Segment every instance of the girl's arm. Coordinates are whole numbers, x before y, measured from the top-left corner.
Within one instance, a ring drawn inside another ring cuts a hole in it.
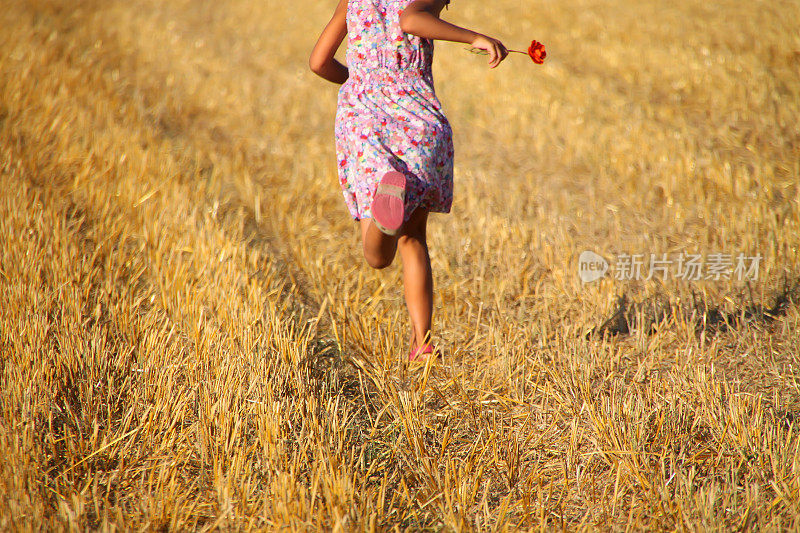
[[[323,78],[334,83],[343,84],[348,78],[348,68],[333,57],[347,34],[346,18],[347,0],[340,0],[332,17],[320,36],[309,58],[309,65],[312,71]]]
[[[487,51],[490,56],[490,68],[496,67],[508,54],[506,47],[498,40],[452,24],[440,19],[439,15],[444,6],[450,2],[446,0],[413,0],[400,15],[400,26],[404,32],[430,39],[444,40],[469,44],[473,47]]]

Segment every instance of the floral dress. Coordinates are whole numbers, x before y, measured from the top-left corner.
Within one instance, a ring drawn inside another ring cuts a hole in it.
[[[348,45],[346,58],[349,69],[349,77],[339,90],[335,127],[339,179],[347,206],[353,219],[371,218],[371,205],[379,181],[385,173],[394,170],[404,173],[407,181],[405,219],[419,206],[434,212],[450,212],[453,194],[453,153],[452,130],[434,90],[432,74],[433,41],[404,33],[400,28],[399,17],[403,10],[413,0],[349,0],[347,10]]]

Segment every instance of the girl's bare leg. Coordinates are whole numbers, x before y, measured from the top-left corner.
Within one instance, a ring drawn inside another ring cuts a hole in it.
[[[398,249],[403,263],[403,275],[406,301],[411,321],[412,329],[410,344],[412,350],[430,341],[433,305],[433,281],[426,237],[428,211],[424,209],[416,209],[404,224],[398,236],[390,236],[381,232],[370,219],[361,219],[361,226],[363,250],[366,261],[372,268],[381,269],[391,265]]]
[[[424,209],[417,209],[402,228],[398,240],[398,246],[403,264],[403,273],[406,301],[412,325],[411,350],[430,342],[433,306],[433,281],[429,254],[426,237],[428,211]]]
[[[393,236],[387,235],[380,231],[370,218],[365,218],[360,221],[364,257],[369,265],[373,268],[378,269],[382,269],[391,265],[395,257],[398,244],[398,236]]]

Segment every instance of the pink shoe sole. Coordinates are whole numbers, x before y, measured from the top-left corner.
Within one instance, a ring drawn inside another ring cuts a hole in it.
[[[371,208],[373,220],[379,230],[388,235],[396,235],[404,222],[405,210],[406,178],[402,173],[395,171],[389,171],[380,180]]]
[[[409,361],[414,362],[423,362],[427,360],[427,358],[436,353],[436,347],[430,344],[423,347],[419,347],[413,350],[409,354]]]

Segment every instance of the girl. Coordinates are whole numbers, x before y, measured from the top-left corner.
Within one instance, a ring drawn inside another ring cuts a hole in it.
[[[434,39],[465,43],[488,52],[492,69],[509,54],[500,41],[440,20],[439,15],[450,0],[341,0],[312,51],[309,62],[311,70],[329,81],[340,84],[335,129],[339,179],[348,209],[360,226],[364,256],[371,267],[381,269],[391,265],[398,248],[402,259],[405,296],[412,327],[409,360],[422,361],[436,351],[431,339],[433,284],[426,235],[428,212],[450,212],[453,186],[453,156],[452,131],[435,93],[431,70]],[[346,35],[349,35],[345,66],[333,58]]]

